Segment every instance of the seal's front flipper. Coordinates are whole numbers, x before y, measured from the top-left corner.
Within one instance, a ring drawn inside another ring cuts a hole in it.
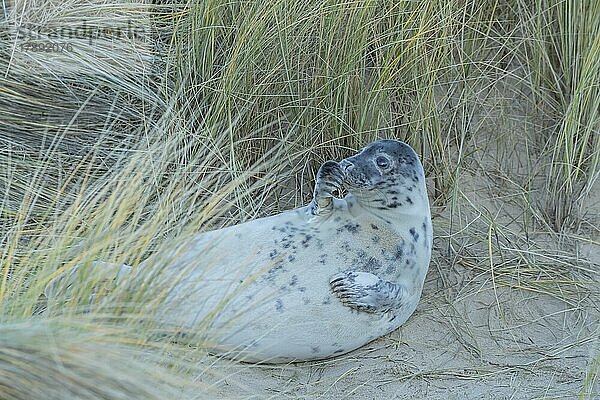
[[[330,160],[326,162],[322,165],[317,173],[313,199],[309,208],[309,212],[313,215],[320,215],[330,213],[333,209],[333,193],[339,189],[343,181],[345,173],[338,163]]]
[[[367,272],[346,271],[333,276],[330,281],[330,285],[334,294],[346,305],[357,310],[378,313],[384,313],[401,307],[404,303],[408,295],[406,289],[400,284],[383,280],[375,275]]]

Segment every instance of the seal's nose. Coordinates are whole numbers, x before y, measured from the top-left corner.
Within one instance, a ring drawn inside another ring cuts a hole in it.
[[[339,163],[340,167],[344,170],[345,173],[348,173],[354,166],[354,164],[346,159],[344,159]]]

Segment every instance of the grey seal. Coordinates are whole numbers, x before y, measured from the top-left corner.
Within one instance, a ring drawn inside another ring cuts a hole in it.
[[[432,244],[432,227],[423,167],[416,153],[408,144],[395,140],[379,140],[368,145],[359,153],[340,162],[326,161],[317,173],[313,199],[307,206],[225,228],[198,234],[171,253],[165,268],[169,277],[178,277],[178,284],[171,290],[160,318],[184,331],[199,329],[212,344],[213,351],[234,359],[249,362],[283,363],[328,358],[346,353],[398,328],[414,311],[420,298],[430,259]],[[343,199],[334,195],[342,187],[349,192]]]
[[[432,227],[423,167],[413,149],[405,143],[394,140],[379,140],[368,145],[359,153],[340,162],[327,161],[318,170],[312,201],[306,206],[221,229],[197,234],[173,249],[145,260],[133,275],[129,266],[94,262],[90,272],[101,277],[109,273],[118,284],[131,276],[128,285],[135,291],[142,279],[167,294],[161,299],[155,319],[166,329],[209,345],[212,352],[245,362],[282,363],[328,358],[346,353],[396,329],[408,319],[417,307],[430,259],[432,244]],[[47,286],[46,295],[50,298],[56,289],[57,281]],[[334,196],[343,188],[349,193],[343,199]],[[151,280],[145,272],[157,273]],[[96,300],[93,293],[89,304]]]

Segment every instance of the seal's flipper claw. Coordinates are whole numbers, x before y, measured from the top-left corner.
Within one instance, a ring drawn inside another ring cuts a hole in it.
[[[401,307],[405,300],[407,295],[406,289],[402,285],[395,283],[383,280],[375,275],[368,272],[346,271],[335,275],[330,280],[330,285],[333,292],[340,300],[344,304],[349,307],[362,311],[377,313],[384,313]]]
[[[333,210],[333,193],[340,188],[344,179],[345,173],[344,171],[337,162],[331,160],[326,162],[322,165],[317,173],[313,198],[309,210],[312,215],[317,215],[330,212]]]

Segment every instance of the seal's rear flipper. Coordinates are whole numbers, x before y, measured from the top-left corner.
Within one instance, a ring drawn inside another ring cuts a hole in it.
[[[367,272],[346,271],[333,276],[330,281],[330,285],[335,295],[340,299],[342,303],[352,308],[362,311],[377,313],[385,313],[397,309],[402,306],[408,295],[406,289],[400,284],[383,280],[375,275]]]
[[[59,275],[53,279],[45,286],[43,294],[39,296],[38,301],[33,311],[33,315],[41,314],[48,308],[48,304],[64,298],[67,292],[76,286],[86,282],[93,282],[96,284],[90,295],[89,301],[89,305],[93,304],[98,296],[105,290],[109,290],[121,282],[132,273],[134,267],[124,264],[116,264],[99,261],[94,261],[86,265],[77,265],[70,270]],[[79,269],[89,268],[85,271]],[[85,278],[85,281],[80,280]]]

